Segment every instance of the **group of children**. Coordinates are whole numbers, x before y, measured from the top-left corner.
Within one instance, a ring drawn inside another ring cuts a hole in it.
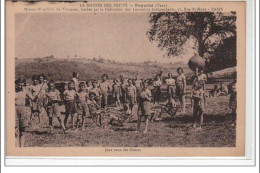
[[[85,119],[92,116],[97,116],[98,121],[101,117],[103,112],[107,111],[108,103],[108,93],[112,93],[117,107],[121,108],[126,107],[126,114],[128,114],[130,119],[133,114],[133,109],[134,105],[138,104],[138,112],[142,114],[138,114],[137,127],[137,132],[140,132],[141,118],[145,117],[145,128],[143,133],[147,133],[148,127],[149,117],[151,114],[152,101],[156,104],[160,103],[162,80],[162,76],[158,74],[152,83],[153,87],[152,92],[148,87],[151,82],[147,79],[141,80],[137,74],[135,79],[125,79],[121,76],[119,80],[114,78],[112,86],[108,81],[108,74],[103,74],[101,83],[95,80],[91,81],[81,82],[78,81],[79,74],[74,71],[72,80],[68,82],[67,87],[62,94],[55,86],[55,82],[52,80],[47,83],[44,75],[33,76],[32,79],[33,85],[25,87],[26,81],[20,77],[15,81],[16,87],[16,95],[15,99],[16,111],[19,133],[19,146],[23,146],[25,129],[28,125],[28,122],[36,116],[41,123],[41,113],[44,109],[47,113],[49,120],[50,133],[53,133],[53,117],[57,118],[65,134],[67,129],[66,125],[69,117],[71,117],[72,124],[72,128],[76,130],[81,126],[83,132],[85,129]],[[168,104],[172,107],[176,107],[175,96],[179,98],[180,104],[182,109],[182,113],[185,113],[185,109],[186,79],[183,70],[180,66],[177,70],[178,75],[175,81],[172,74],[168,72],[168,78],[166,79],[167,89],[167,96]],[[206,76],[201,69],[199,73],[196,76],[193,85],[191,96],[193,108],[194,126],[195,127],[198,120],[200,129],[203,121],[203,115],[205,99],[205,84],[207,80]],[[25,99],[29,97],[31,109],[31,115],[30,120],[27,117],[25,113]],[[60,103],[63,102],[65,106],[65,117],[62,122],[61,116]],[[235,83],[234,81],[233,93],[236,93],[235,88]],[[235,109],[237,105],[230,105]],[[237,94],[233,94],[234,99]]]

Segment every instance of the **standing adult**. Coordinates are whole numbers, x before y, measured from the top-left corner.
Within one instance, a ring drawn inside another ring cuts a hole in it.
[[[185,92],[186,94],[186,78],[184,74],[183,73],[183,69],[182,67],[178,67],[177,70],[178,76],[177,74],[176,87],[176,94],[178,97],[180,101],[182,108],[182,113],[183,115],[186,111]]]

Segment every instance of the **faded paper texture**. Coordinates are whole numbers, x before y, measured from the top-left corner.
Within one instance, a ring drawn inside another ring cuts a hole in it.
[[[150,156],[158,157],[191,156],[245,156],[245,81],[246,43],[245,39],[246,27],[246,2],[89,2],[85,3],[45,2],[32,3],[16,2],[6,2],[6,132],[7,156]],[[137,126],[141,123],[140,130]]]

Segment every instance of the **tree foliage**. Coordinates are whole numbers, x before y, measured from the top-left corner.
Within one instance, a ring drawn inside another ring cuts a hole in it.
[[[162,12],[158,13],[151,13],[149,22],[151,26],[147,33],[148,38],[152,41],[158,42],[158,47],[167,51],[167,57],[181,55],[184,51],[184,44],[190,39],[194,39],[194,47],[197,51],[200,56],[206,58],[215,58],[216,52],[220,46],[224,44],[226,39],[232,38],[232,37],[236,38],[236,12],[225,13],[217,12],[219,13],[207,12],[185,12],[181,13],[175,12]]]

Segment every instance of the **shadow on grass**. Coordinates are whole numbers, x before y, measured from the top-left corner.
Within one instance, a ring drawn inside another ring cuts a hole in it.
[[[226,113],[228,114],[216,115],[208,114],[204,114],[204,122],[217,122],[219,123],[228,121],[232,120],[232,118],[233,114],[231,113]]]
[[[50,133],[46,131],[31,131],[27,132],[35,135],[49,135]]]
[[[122,128],[116,127],[118,128],[113,128],[114,131],[124,131],[128,132],[131,131],[135,131],[137,129],[131,128]]]

